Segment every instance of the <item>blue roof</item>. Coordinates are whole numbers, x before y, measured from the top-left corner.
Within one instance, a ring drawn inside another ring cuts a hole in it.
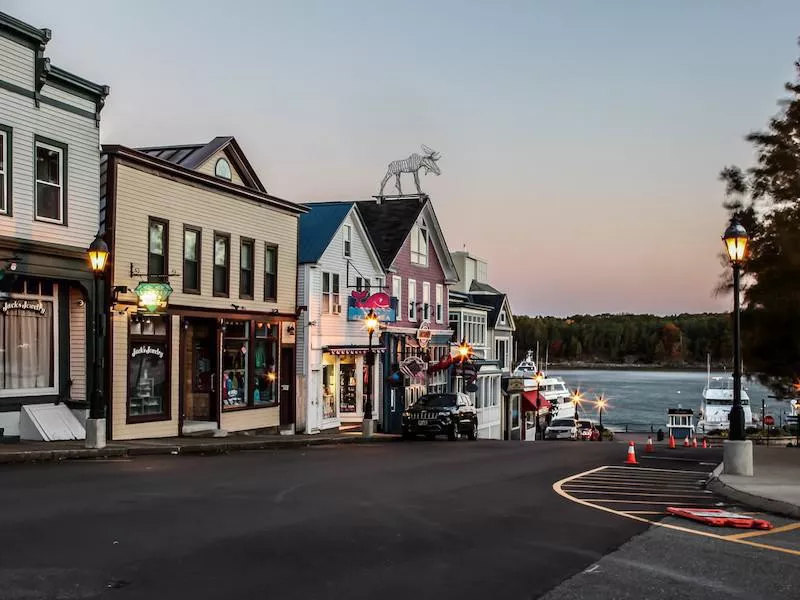
[[[311,203],[302,205],[310,211],[299,216],[299,248],[298,263],[314,263],[318,262],[345,218],[353,206],[354,202],[328,202],[324,203]]]

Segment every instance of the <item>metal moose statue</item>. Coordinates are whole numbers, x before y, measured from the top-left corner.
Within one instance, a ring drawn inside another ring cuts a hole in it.
[[[422,145],[423,155],[416,153],[412,154],[407,159],[396,160],[389,163],[387,171],[381,183],[379,195],[383,197],[385,185],[393,175],[396,179],[396,186],[398,193],[402,195],[400,176],[403,173],[413,173],[417,191],[420,195],[423,193],[420,186],[419,173],[420,168],[424,168],[426,174],[432,172],[438,176],[441,172],[436,162],[441,158],[440,154],[424,145]]]

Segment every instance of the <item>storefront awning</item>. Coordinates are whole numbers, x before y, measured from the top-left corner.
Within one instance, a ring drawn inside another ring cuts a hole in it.
[[[537,410],[537,397],[539,401],[538,410],[548,410],[551,408],[551,404],[540,392],[534,391],[525,391],[521,394],[523,406],[521,408],[523,412],[528,411],[532,412]]]
[[[333,355],[354,355],[367,354],[370,348],[366,345],[337,345],[335,346],[328,346],[323,351]],[[374,353],[381,353],[385,351],[385,347],[373,346],[371,351]]]

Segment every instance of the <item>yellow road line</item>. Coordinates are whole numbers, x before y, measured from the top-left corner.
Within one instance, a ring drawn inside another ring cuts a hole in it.
[[[582,476],[606,470],[606,465],[567,477],[554,483],[552,487],[555,492],[566,499],[584,506],[654,526],[660,527],[733,543],[743,544],[748,546],[780,552],[800,557],[800,550],[796,550],[754,542],[744,539],[732,539],[726,536],[657,521],[652,521],[643,517],[608,507],[595,504],[572,496],[562,489],[563,485]]]
[[[800,523],[791,523],[768,530],[751,531],[727,536],[728,539],[742,539],[790,531],[800,528]]]

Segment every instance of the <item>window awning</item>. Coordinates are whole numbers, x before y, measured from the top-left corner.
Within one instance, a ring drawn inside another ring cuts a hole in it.
[[[369,350],[368,345],[337,345],[335,346],[327,346],[323,351],[333,355],[354,355],[367,354]],[[381,346],[372,346],[372,353],[381,353],[385,351],[385,348]]]
[[[524,391],[521,395],[523,400],[521,409],[524,411],[530,411],[532,412],[537,410],[537,399],[539,400],[538,410],[549,410],[551,407],[551,403],[539,392],[534,390],[530,391]]]

